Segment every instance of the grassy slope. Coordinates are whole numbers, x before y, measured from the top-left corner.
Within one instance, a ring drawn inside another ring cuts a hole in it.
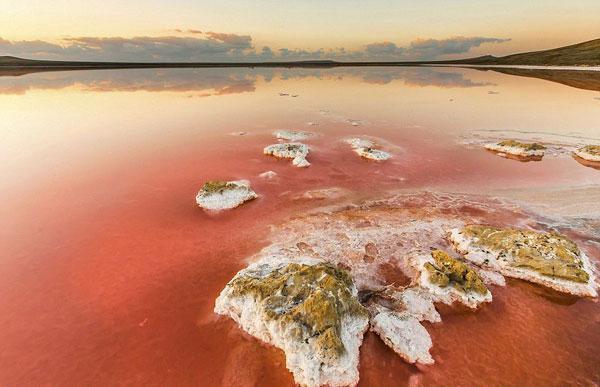
[[[488,64],[523,65],[577,65],[600,66],[600,39],[597,39],[577,44],[554,49],[541,51],[524,53],[511,55],[493,59],[489,58],[484,62]]]

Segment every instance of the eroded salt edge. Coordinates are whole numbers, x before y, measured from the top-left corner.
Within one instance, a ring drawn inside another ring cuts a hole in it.
[[[483,249],[472,244],[473,239],[465,237],[460,231],[460,229],[455,228],[450,231],[449,238],[456,250],[462,254],[464,258],[479,266],[491,269],[509,277],[517,278],[549,287],[555,290],[579,296],[597,297],[597,286],[595,269],[586,254],[582,251],[580,257],[583,264],[583,269],[591,276],[586,284],[578,283],[564,279],[544,276],[534,271],[508,265],[503,265],[497,258],[498,251],[491,249]]]

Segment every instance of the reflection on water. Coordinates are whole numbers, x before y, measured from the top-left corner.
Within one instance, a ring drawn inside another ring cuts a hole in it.
[[[29,90],[42,89],[60,89],[75,86],[87,91],[162,91],[183,92],[212,90],[214,92],[200,95],[217,95],[248,92],[253,92],[258,78],[269,81],[275,78],[287,80],[309,78],[319,79],[352,77],[368,83],[385,84],[395,81],[403,81],[406,85],[419,87],[432,86],[446,88],[458,88],[494,86],[493,82],[471,80],[464,72],[445,69],[422,67],[357,67],[355,68],[309,69],[232,68],[182,69],[160,69],[73,71],[57,71],[34,69],[0,70],[0,94],[23,94]],[[582,89],[600,91],[600,73],[592,71],[560,71],[529,69],[481,69],[477,71],[493,71],[505,74],[542,79]],[[37,74],[37,76],[24,77],[29,74]],[[498,94],[494,90],[487,94]]]
[[[564,70],[558,71],[534,69],[503,69],[495,68],[489,70],[501,73],[525,77],[536,78],[558,83],[581,89],[588,90],[600,91],[600,72],[596,71],[570,71]],[[483,71],[489,71],[484,69],[483,69]]]
[[[479,87],[494,84],[487,82],[480,82],[469,79],[463,73],[445,70],[436,70],[428,68],[349,68],[324,70],[318,69],[295,69],[291,70],[273,69],[176,69],[75,71],[38,73],[30,76],[22,76],[28,73],[0,72],[0,94],[23,94],[30,90],[55,90],[72,87],[88,91],[144,91],[197,92],[202,96],[252,92],[258,79],[269,81],[276,79],[286,80],[311,78],[316,79],[336,79],[351,78],[374,84],[385,84],[398,80],[403,81],[406,85],[419,87],[432,86],[448,88]]]
[[[473,194],[514,204],[514,216],[522,225],[567,232],[596,263],[599,256],[600,171],[581,164],[565,152],[549,152],[540,162],[524,163],[498,157],[482,149],[479,142],[501,138],[534,139],[562,149],[600,141],[600,107],[593,91],[530,77],[517,77],[499,72],[452,68],[349,68],[341,69],[192,69],[47,72],[0,76],[1,129],[0,134],[0,247],[0,385],[240,385],[283,386],[294,385],[281,352],[257,343],[228,320],[219,319],[212,313],[216,296],[233,274],[246,265],[248,258],[267,245],[270,227],[318,209],[382,197],[390,191]],[[427,326],[434,340],[435,365],[424,370],[408,365],[369,333],[361,350],[361,383],[367,387],[413,383],[461,385],[478,379],[483,384],[595,384],[600,378],[597,362],[600,332],[594,325],[600,315],[599,305],[593,301],[567,298],[514,279],[506,288],[493,288],[494,302],[476,313],[444,308],[443,324]],[[209,217],[193,203],[197,191],[207,179],[249,179],[259,198],[231,212]],[[318,131],[309,141],[311,166],[302,170],[262,154],[262,148],[277,141],[271,133],[279,129]],[[367,162],[356,155],[342,139],[362,135],[375,139],[393,158],[383,163]],[[477,219],[487,210],[465,205],[454,209]],[[383,275],[400,280],[396,265],[382,265]],[[503,224],[502,209],[484,215]],[[271,170],[278,176],[268,181],[257,176]],[[452,212],[444,203],[439,214]],[[211,95],[216,98],[186,98]]]

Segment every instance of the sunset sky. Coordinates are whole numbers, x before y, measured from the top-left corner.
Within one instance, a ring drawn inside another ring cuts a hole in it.
[[[491,54],[498,55],[556,47],[600,37],[600,0],[486,1],[464,0],[395,1],[387,0],[361,1],[354,0],[256,1],[129,0],[47,1],[21,0],[4,2],[0,14],[0,54],[40,59],[174,61],[198,60],[342,59],[353,60],[386,60],[443,59]]]

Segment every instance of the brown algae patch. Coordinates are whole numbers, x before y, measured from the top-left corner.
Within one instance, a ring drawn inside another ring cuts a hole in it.
[[[227,189],[231,189],[235,187],[234,183],[216,180],[212,180],[214,181],[208,181],[203,185],[202,189],[205,193],[210,194],[217,193],[221,193]]]
[[[435,264],[428,262],[424,263],[424,268],[429,272],[429,280],[433,283],[441,287],[445,287],[449,285],[464,292],[473,291],[482,295],[487,294],[488,290],[478,274],[464,263],[452,257],[446,253],[440,250],[433,250],[431,254],[434,260]]]
[[[291,263],[284,267],[273,271],[265,277],[261,278],[249,276],[243,276],[235,279],[230,283],[234,296],[244,296],[251,295],[262,302],[266,319],[275,319],[287,325],[294,325],[294,331],[299,341],[310,337],[316,337],[316,347],[319,352],[333,358],[340,356],[345,351],[341,336],[341,320],[346,314],[367,317],[367,311],[358,301],[351,291],[353,283],[351,278],[347,272],[324,263],[313,265]]]

